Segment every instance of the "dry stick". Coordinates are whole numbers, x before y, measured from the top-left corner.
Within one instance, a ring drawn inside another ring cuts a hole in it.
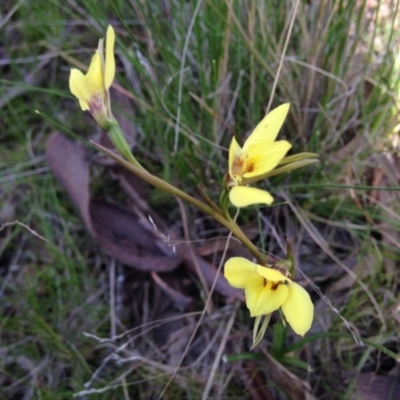
[[[110,321],[111,329],[110,327],[111,340],[115,338],[116,334],[116,310],[115,303],[116,305],[115,298],[115,266],[116,262],[114,258],[112,258],[110,262],[109,271],[110,289],[109,287],[110,293]]]
[[[290,56],[286,57],[285,56],[285,60],[312,70],[335,81],[341,85],[345,88],[347,88],[347,86],[346,82],[333,74],[323,69],[309,63],[299,60],[294,57]],[[365,78],[366,81],[369,78]]]
[[[129,392],[128,390],[127,383],[125,377],[126,376],[122,377],[121,382],[122,380],[122,386],[124,397],[125,400],[130,400]]]
[[[191,312],[183,315],[173,316],[174,317],[165,318],[148,322],[141,325],[125,331],[114,338],[114,341],[121,339],[131,334],[135,333],[140,329],[146,328],[146,330],[138,334],[134,337],[135,339],[140,336],[150,331],[163,325],[164,324],[172,322],[177,321],[186,317],[195,317],[201,314],[201,312]],[[106,338],[102,338],[91,333],[83,332],[83,336],[96,340],[100,344],[107,343],[111,341],[108,337]],[[127,339],[131,341],[131,338]]]
[[[215,211],[213,208],[191,196],[165,181],[151,174],[145,170],[135,166],[107,148],[93,141],[89,142],[97,149],[116,161],[119,164],[145,181],[156,187],[181,199],[196,207],[205,213],[208,214],[232,232],[252,254],[256,259],[260,265],[265,265],[265,258],[258,249],[247,237],[235,222],[235,221],[226,219],[223,215]]]
[[[276,89],[280,75],[283,65],[284,60],[291,34],[294,24],[295,19],[297,14],[297,10],[299,5],[300,0],[297,0],[295,5],[293,9],[292,19],[291,19],[288,31],[280,61],[271,92],[270,98],[267,107],[266,113],[268,113],[272,104],[273,99]]]
[[[17,220],[9,222],[7,222],[1,225],[0,227],[0,231],[4,230],[7,226],[10,226],[19,225],[26,229],[27,230],[33,235],[46,242],[48,242],[48,240],[39,234],[27,225]]]

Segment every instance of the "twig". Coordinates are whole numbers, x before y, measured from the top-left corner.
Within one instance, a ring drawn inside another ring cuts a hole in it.
[[[10,226],[19,225],[26,229],[27,230],[32,234],[42,240],[46,242],[48,242],[48,240],[39,234],[27,225],[17,220],[14,221],[8,222],[7,222],[1,225],[0,227],[0,231],[4,230],[7,226]]]
[[[271,107],[273,99],[279,79],[280,75],[283,65],[288,45],[296,16],[300,0],[297,0],[295,5],[293,8],[292,18],[290,22],[286,39],[284,45],[283,51],[281,57],[276,75],[274,81],[270,96],[269,103],[268,102],[266,113],[268,113]]]

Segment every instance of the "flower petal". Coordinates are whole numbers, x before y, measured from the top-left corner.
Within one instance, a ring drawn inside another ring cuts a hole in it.
[[[257,188],[242,186],[234,186],[229,193],[229,197],[230,201],[234,206],[238,208],[245,207],[250,205],[259,204],[265,204],[269,205],[272,204],[274,199],[270,193],[266,191]]]
[[[250,276],[254,274],[258,275],[256,271],[257,266],[258,265],[242,257],[232,257],[225,263],[224,272],[224,276],[228,281],[230,285],[236,288],[243,289],[245,288],[247,281]]]
[[[234,171],[233,165],[234,165],[235,160],[237,160],[240,156],[242,152],[241,148],[237,142],[234,136],[233,135],[232,140],[229,149],[229,158],[228,162],[229,168],[229,174],[233,179],[237,179],[237,175],[238,175],[237,171]]]
[[[257,176],[261,176],[275,168],[284,157],[289,150],[293,146],[288,142],[284,140],[276,142],[266,142],[250,146],[248,149],[246,154],[248,158],[247,163],[253,165],[250,171],[243,174],[243,178],[252,178]]]
[[[85,77],[87,86],[90,87],[90,92],[94,93],[103,91],[103,74],[101,64],[101,60],[98,51],[96,51],[93,56],[90,64],[89,68]]]
[[[243,147],[243,150],[246,151],[251,146],[259,143],[266,142],[273,142],[276,138],[282,126],[290,107],[290,103],[285,103],[276,108],[266,115],[262,120],[256,127],[248,138]]]
[[[80,70],[73,68],[70,72],[69,85],[71,93],[81,101],[86,102],[90,99],[91,94],[90,87],[88,87],[86,78]]]
[[[106,49],[105,62],[104,81],[105,89],[108,90],[113,82],[115,75],[115,61],[114,52],[115,34],[114,30],[112,26],[108,26],[106,37]]]
[[[269,281],[276,282],[283,282],[288,280],[287,276],[286,276],[279,271],[275,269],[258,265],[257,266],[257,273]]]
[[[296,283],[294,282],[289,285],[289,292],[286,300],[281,307],[283,313],[287,321],[296,334],[303,336],[310,328],[312,324],[314,311],[314,307],[309,294],[305,289]]]
[[[87,102],[80,100],[79,99],[79,103],[82,110],[85,111],[90,109],[89,104]]]
[[[99,39],[98,45],[96,53],[98,54],[100,62],[101,72],[102,70],[103,82],[104,80],[104,73],[105,65],[104,46],[104,38],[100,38],[102,39]]]
[[[264,278],[257,274],[257,275],[254,274],[249,277],[245,288],[246,304],[250,311],[252,317],[269,314],[281,307],[284,303],[288,295],[288,287],[285,285],[280,285],[273,290],[271,289],[271,285],[264,286],[265,282]]]

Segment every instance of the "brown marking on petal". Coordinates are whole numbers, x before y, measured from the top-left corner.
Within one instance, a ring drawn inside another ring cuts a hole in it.
[[[99,93],[95,93],[90,99],[88,103],[89,105],[89,110],[91,114],[97,114],[104,111],[104,101],[103,96]]]
[[[271,289],[271,290],[275,291],[280,285],[282,282],[274,282],[273,284],[272,282]]]
[[[247,172],[252,172],[254,169],[254,162],[249,162],[251,163],[246,163],[246,167],[244,172],[249,173]]]
[[[236,156],[234,159],[231,170],[232,170],[232,174],[235,176],[244,177],[242,176],[246,173],[252,172],[255,168],[255,164],[254,161],[250,161],[246,158],[248,157],[243,157],[243,155],[239,156]]]
[[[238,157],[236,156],[233,161],[232,168],[232,174],[242,176],[242,169],[244,161],[243,160],[240,156]]]
[[[276,270],[280,272],[286,277],[291,280],[293,280],[289,272],[286,268],[275,264],[270,266],[269,267]]]
[[[288,280],[275,282],[269,281],[265,278],[264,279],[263,286],[266,287],[269,282],[270,284],[270,290],[274,291],[277,290],[278,287],[283,284],[283,285],[287,285],[290,283],[287,281]]]

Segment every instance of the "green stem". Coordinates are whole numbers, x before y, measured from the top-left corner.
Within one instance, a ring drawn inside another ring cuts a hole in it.
[[[139,168],[144,169],[136,159],[133,155],[130,148],[120,127],[117,121],[114,119],[109,126],[107,131],[110,139],[115,147],[122,155],[126,159],[132,164]]]
[[[221,224],[231,231],[251,253],[257,260],[259,264],[264,265],[266,261],[265,258],[257,248],[247,237],[236,223],[232,220],[227,219],[208,205],[191,196],[165,181],[151,174],[142,167],[137,166],[124,159],[112,151],[92,141],[93,146],[139,177],[150,184],[183,200],[196,207],[205,213],[210,215]]]

